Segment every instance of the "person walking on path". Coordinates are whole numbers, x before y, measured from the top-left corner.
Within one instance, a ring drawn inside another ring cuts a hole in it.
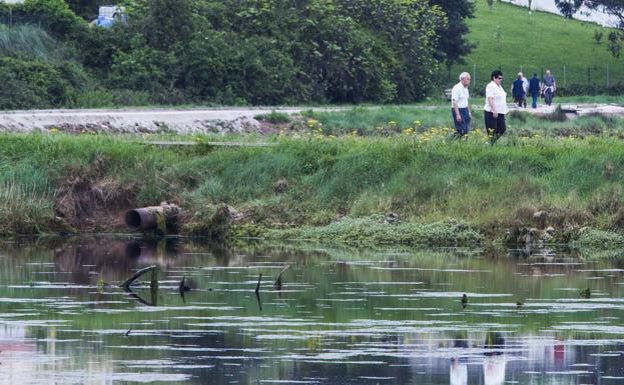
[[[527,105],[527,101],[526,101],[528,94],[529,82],[527,78],[520,72],[522,79],[523,84],[522,86],[524,91],[524,95],[523,106],[525,109]]]
[[[537,108],[537,101],[540,91],[540,81],[537,77],[537,73],[534,73],[532,78],[529,81],[529,88],[528,92],[531,94],[532,98],[532,108]]]
[[[468,87],[471,81],[471,75],[467,72],[462,72],[459,76],[459,82],[453,87],[451,93],[452,111],[453,120],[458,137],[461,137],[469,132],[472,117],[469,106],[469,92]]]
[[[513,96],[514,102],[520,107],[526,106],[525,92],[524,87],[523,77],[522,73],[518,73],[517,78],[512,84],[511,92]]]
[[[491,74],[491,81],[486,87],[485,93],[486,97],[484,109],[485,113],[485,126],[487,134],[491,136],[491,143],[493,144],[503,135],[506,130],[505,115],[508,111],[506,101],[506,93],[502,86],[503,75],[500,70],[494,70]]]
[[[549,106],[552,104],[552,100],[556,91],[556,82],[554,76],[552,76],[550,70],[546,70],[545,76],[542,81],[542,91],[545,99],[545,103]]]

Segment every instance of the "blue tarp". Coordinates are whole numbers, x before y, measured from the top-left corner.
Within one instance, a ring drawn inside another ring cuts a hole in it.
[[[111,27],[115,24],[116,20],[112,17],[100,16],[98,16],[96,23],[97,26],[106,28]]]

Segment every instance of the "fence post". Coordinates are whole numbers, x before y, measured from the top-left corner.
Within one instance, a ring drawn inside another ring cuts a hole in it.
[[[587,84],[590,85],[591,83],[591,79],[590,68],[588,65],[587,70]]]
[[[563,68],[564,84],[564,89],[567,85],[566,76],[566,67],[564,64]]]
[[[607,63],[606,68],[606,86],[608,89],[609,85],[609,66]]]
[[[476,74],[476,64],[473,64],[473,76],[472,78],[473,84],[476,84],[477,79]]]

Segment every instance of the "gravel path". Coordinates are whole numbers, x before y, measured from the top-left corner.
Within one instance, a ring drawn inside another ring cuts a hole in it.
[[[264,127],[254,116],[277,111],[289,114],[297,113],[310,107],[288,107],[280,108],[270,107],[260,108],[186,109],[100,109],[78,110],[47,110],[5,111],[0,114],[0,131],[21,132],[58,130],[68,132],[142,133],[175,132],[184,134],[193,133],[234,133],[263,132]],[[624,116],[624,106],[611,104],[562,104],[561,106],[570,118],[595,113],[610,115]],[[536,114],[547,114],[554,111],[556,104],[550,107],[542,105],[536,109],[526,108],[521,110]],[[340,106],[335,108],[315,108],[315,110],[340,110]],[[482,107],[474,105],[475,110]],[[511,105],[510,109],[519,109]]]

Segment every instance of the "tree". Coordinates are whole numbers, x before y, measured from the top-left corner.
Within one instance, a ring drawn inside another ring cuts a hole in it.
[[[582,0],[555,0],[555,3],[560,12],[565,18],[572,19],[574,15],[583,4],[585,2]]]
[[[81,32],[86,28],[86,24],[83,20],[76,16],[73,12],[63,0],[30,0],[23,3],[22,11],[31,16],[33,20],[37,20],[39,25],[46,29],[53,36],[62,40],[73,40],[79,37]]]
[[[624,1],[620,0],[599,0],[585,1],[578,4],[579,0],[574,0],[575,10],[577,10],[583,5],[592,10],[598,11],[614,17],[617,21],[616,27],[619,29],[624,30]]]
[[[109,2],[102,0],[65,0],[71,10],[77,15],[83,18],[88,21],[90,21],[96,18],[98,14],[98,9],[100,5],[110,4]]]
[[[615,18],[616,22],[615,26],[619,31],[610,33],[608,37],[608,44],[607,49],[611,52],[614,57],[619,57],[621,52],[624,41],[624,1],[620,0],[555,0],[555,4],[563,15],[570,18],[583,6],[589,9],[604,13]]]
[[[181,1],[177,0],[148,0],[137,2],[139,6],[142,2],[142,7],[138,7],[137,11],[142,13],[142,17],[140,25],[141,31],[150,46],[157,49],[168,50],[177,45],[185,44],[189,41],[195,26],[194,10],[197,2],[190,0]]]
[[[464,63],[463,58],[471,52],[475,45],[470,43],[467,39],[467,35],[469,30],[465,19],[474,17],[474,2],[467,0],[430,0],[430,4],[439,6],[447,15],[447,23],[439,25],[436,31],[439,37],[436,54],[438,60],[444,62],[449,67],[453,64],[460,64]]]

